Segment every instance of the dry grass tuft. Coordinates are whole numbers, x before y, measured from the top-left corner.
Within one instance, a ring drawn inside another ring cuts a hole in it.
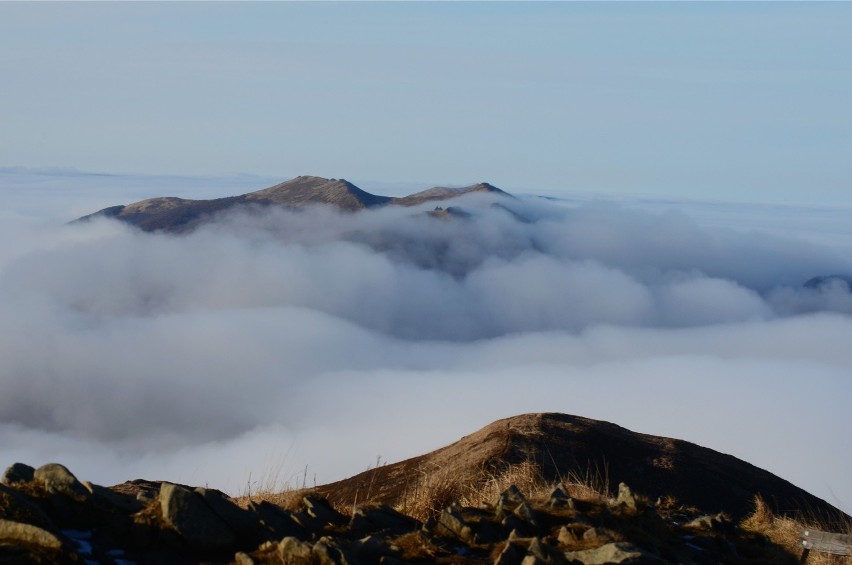
[[[828,521],[810,518],[805,518],[801,520],[790,517],[776,515],[762,498],[758,496],[754,499],[755,511],[741,522],[741,527],[746,530],[764,535],[772,541],[788,550],[791,554],[800,555],[802,551],[800,543],[800,536],[803,530],[807,528],[832,532],[852,534],[852,523],[844,518]],[[852,561],[849,557],[833,555],[815,551],[811,551],[807,560],[808,565],[850,565]]]

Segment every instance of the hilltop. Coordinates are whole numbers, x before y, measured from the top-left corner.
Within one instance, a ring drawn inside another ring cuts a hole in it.
[[[152,564],[226,563],[249,564],[492,563],[496,565],[724,563],[729,564],[796,564],[796,539],[802,524],[849,528],[850,518],[823,501],[770,474],[737,459],[686,442],[631,432],[614,424],[561,414],[528,414],[496,422],[448,447],[401,463],[383,466],[347,480],[313,489],[248,495],[235,500],[216,490],[158,481],[135,480],[108,488],[81,481],[59,463],[35,468],[17,462],[6,470],[0,485],[0,563],[127,563]]]
[[[157,197],[125,205],[112,206],[82,217],[75,221],[85,221],[100,217],[113,218],[147,231],[184,232],[213,219],[220,214],[241,207],[255,207],[276,206],[296,210],[312,205],[328,205],[342,212],[352,212],[389,205],[408,207],[434,201],[448,200],[472,193],[488,193],[511,198],[509,194],[487,183],[481,183],[459,188],[436,187],[403,197],[391,197],[372,194],[343,179],[329,179],[313,176],[300,176],[267,188],[241,195],[207,200],[195,200],[172,197]]]

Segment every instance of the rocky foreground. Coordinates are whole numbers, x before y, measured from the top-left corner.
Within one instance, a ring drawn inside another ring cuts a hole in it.
[[[306,492],[292,511],[266,501],[249,501],[242,506],[216,490],[142,481],[107,488],[78,480],[65,466],[50,463],[37,469],[17,463],[5,471],[0,488],[0,563],[98,563],[124,565],[131,563],[344,564],[367,563],[492,563],[501,565],[534,564],[795,563],[796,559],[763,535],[739,527],[723,515],[710,516],[659,501],[653,504],[621,484],[615,500],[577,501],[557,486],[547,497],[529,498],[511,485],[495,499],[473,506],[450,506],[422,522],[384,505],[365,505],[343,514],[325,500]]]
[[[400,463],[384,465],[338,483],[307,489],[233,499],[216,490],[139,479],[107,488],[79,480],[66,467],[54,463],[35,468],[18,462],[7,469],[0,480],[0,563],[163,564],[218,563],[252,564],[493,563],[499,565],[572,564],[781,564],[798,562],[795,545],[802,525],[819,526],[829,514],[838,519],[830,527],[847,527],[852,521],[840,511],[771,474],[729,456],[678,440],[638,434],[612,424],[563,414],[528,414],[495,422],[449,446]],[[589,473],[595,461],[602,461],[602,473]],[[787,528],[780,535],[776,523]]]

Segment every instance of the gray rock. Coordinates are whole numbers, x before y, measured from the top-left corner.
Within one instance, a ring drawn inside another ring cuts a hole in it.
[[[637,510],[637,502],[629,486],[622,482],[619,485],[618,495],[616,500],[616,504],[627,508],[634,511]]]
[[[0,519],[0,542],[5,543],[29,545],[50,549],[58,550],[63,547],[63,543],[61,539],[52,533],[48,531],[33,525],[16,522],[8,520]]]
[[[235,504],[220,491],[198,487],[195,491],[220,519],[224,521],[241,539],[251,542],[255,541],[260,524],[260,517],[255,513],[241,508]]]
[[[526,502],[526,499],[519,489],[515,485],[511,485],[499,495],[494,505],[497,514],[512,510],[522,503]]]
[[[569,497],[565,491],[560,487],[556,487],[551,494],[547,504],[549,508],[562,508],[575,509],[575,503],[573,499]]]
[[[537,563],[560,564],[564,562],[564,558],[561,552],[540,540],[538,537],[534,537],[530,543],[527,550],[527,556],[531,556],[535,557]]]
[[[313,496],[305,496],[302,501],[302,505],[309,516],[319,521],[323,526],[328,525],[342,525],[348,522],[348,518],[334,509],[327,500]]]
[[[279,539],[283,537],[294,537],[304,541],[309,538],[310,534],[302,525],[295,521],[294,515],[290,512],[266,501],[262,501],[258,504],[252,503],[249,504],[249,509],[258,515],[262,524],[267,527],[275,537]]]
[[[33,480],[35,469],[32,467],[23,463],[14,463],[6,469],[0,481],[3,485],[11,486],[16,484],[29,482]]]
[[[494,561],[494,565],[520,565],[526,554],[526,550],[521,548],[515,543],[507,543],[505,547]]]
[[[399,535],[414,531],[422,525],[418,521],[403,514],[388,506],[381,506],[373,508],[359,508],[354,511],[350,524],[350,530],[359,535],[384,531]]]
[[[571,545],[577,541],[578,539],[574,532],[563,525],[558,532],[557,541],[561,545]]]
[[[324,536],[312,547],[312,557],[321,565],[357,565],[358,561],[347,551],[330,538]]]
[[[534,511],[530,505],[526,502],[523,502],[514,509],[513,514],[525,522],[535,527],[538,525],[536,520],[536,516]]]
[[[193,547],[200,550],[218,550],[232,547],[237,540],[234,533],[223,520],[218,517],[199,494],[174,484],[162,483],[159,496],[163,519],[185,540]]]
[[[237,552],[235,555],[234,562],[238,565],[255,565],[254,559],[249,555],[243,552]]]
[[[0,483],[0,518],[18,522],[26,523],[46,529],[53,529],[53,523],[44,512],[24,495]]]
[[[55,463],[50,463],[40,467],[34,471],[33,479],[35,483],[40,485],[47,492],[51,494],[60,494],[68,497],[77,502],[83,503],[90,498],[91,494],[65,466]]]
[[[611,537],[606,531],[596,527],[593,527],[586,530],[583,534],[583,540],[588,541],[611,541]]]
[[[465,522],[455,506],[450,506],[442,511],[435,526],[435,532],[439,535],[448,535],[467,543],[476,543],[474,531],[469,524]]]
[[[585,550],[566,552],[564,554],[569,563],[577,563],[585,565],[632,564],[644,563],[642,564],[660,563],[659,559],[629,543],[621,542],[605,544],[598,548]]]
[[[285,564],[299,565],[303,563],[310,563],[312,558],[312,546],[308,543],[291,536],[282,539],[278,545],[278,552],[280,557]]]

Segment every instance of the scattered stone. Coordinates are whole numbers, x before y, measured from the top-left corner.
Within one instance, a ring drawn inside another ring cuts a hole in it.
[[[3,485],[12,486],[16,484],[31,482],[33,480],[35,469],[28,465],[21,463],[14,463],[6,469],[0,481]]]
[[[387,506],[380,506],[372,508],[359,508],[354,511],[350,524],[350,530],[360,535],[365,534],[373,534],[379,532],[389,532],[400,535],[414,531],[421,526],[419,522]]]
[[[494,505],[495,509],[498,514],[513,509],[527,500],[517,486],[512,485],[499,495]]]
[[[518,544],[509,542],[504,548],[495,560],[493,565],[519,565],[523,560],[526,554],[526,550],[521,548]]]
[[[337,526],[342,525],[348,522],[348,518],[334,509],[326,499],[320,498],[313,496],[305,496],[302,501],[302,505],[309,516],[319,521],[323,526],[328,525],[333,525]]]
[[[616,500],[616,504],[625,507],[630,510],[637,511],[637,503],[635,497],[627,484],[621,482],[619,485],[618,495]]]
[[[291,536],[282,539],[278,546],[278,553],[284,563],[291,564],[310,563],[312,552],[312,546],[308,543]]]
[[[513,514],[531,526],[536,527],[537,523],[535,513],[530,505],[525,501],[518,505],[513,512]]]
[[[266,501],[262,501],[258,504],[252,503],[249,504],[249,509],[258,515],[262,524],[278,539],[289,536],[304,540],[309,538],[308,531],[301,525],[294,520],[293,514],[288,511]]]
[[[592,527],[587,529],[583,534],[582,538],[586,541],[592,541],[611,540],[610,536],[604,531],[596,527]]]
[[[565,491],[560,487],[556,487],[551,494],[547,506],[552,509],[557,508],[567,508],[573,510],[575,509],[575,503],[573,499],[569,497]]]
[[[323,537],[312,547],[312,557],[321,565],[357,565],[357,562],[351,554],[340,546],[333,540],[327,537]]]
[[[475,535],[473,529],[464,520],[455,506],[450,506],[442,511],[437,521],[435,528],[436,533],[440,535],[447,535],[458,538],[460,540],[467,543],[475,543]]]
[[[631,563],[653,563],[660,562],[660,560],[629,543],[618,542],[616,543],[609,543],[600,547],[593,549],[566,552],[565,556],[569,563],[577,563],[583,565],[601,565]]]
[[[33,525],[16,522],[8,520],[0,519],[0,542],[4,543],[21,544],[35,546],[49,549],[60,550],[63,546],[63,542],[55,535],[48,531]]]
[[[562,526],[559,531],[557,538],[557,542],[561,545],[565,546],[570,545],[579,540],[572,530],[568,529],[566,526]]]
[[[50,463],[40,467],[34,471],[33,480],[51,494],[60,494],[68,497],[77,502],[83,503],[90,497],[90,493],[65,466],[55,463]]]
[[[236,552],[234,560],[237,565],[255,565],[254,559],[249,555],[243,552]]]
[[[170,483],[162,483],[159,498],[164,521],[194,548],[202,550],[218,550],[232,547],[236,541],[235,533],[212,510],[198,493]]]
[[[535,563],[560,563],[564,562],[564,558],[561,552],[547,544],[537,537],[534,537],[530,543],[527,550],[527,556],[531,556],[536,559]]]

